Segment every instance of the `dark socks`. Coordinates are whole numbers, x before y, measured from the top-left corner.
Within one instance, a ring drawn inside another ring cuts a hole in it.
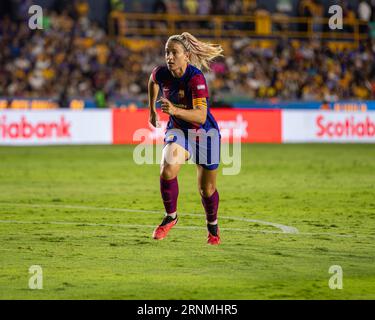
[[[177,177],[174,178],[169,180],[166,180],[161,177],[160,178],[160,189],[166,213],[171,214],[177,211],[177,200],[179,191]]]
[[[163,226],[175,220],[176,218],[177,220],[177,214],[175,218],[171,217],[173,216],[167,215],[166,215],[163,220],[161,224],[159,225],[162,226]]]
[[[219,202],[219,195],[217,190],[215,190],[215,192],[209,197],[203,197],[202,195],[202,203],[205,209],[207,222],[213,222],[217,220],[217,214]]]
[[[218,234],[218,226],[217,224],[213,225],[211,224],[207,224],[207,228],[210,233],[214,236],[217,236]]]

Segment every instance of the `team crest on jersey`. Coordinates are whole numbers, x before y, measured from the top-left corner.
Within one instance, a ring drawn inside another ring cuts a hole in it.
[[[165,142],[167,143],[174,142],[177,140],[177,136],[176,136],[172,134],[170,135],[169,135],[165,138]]]
[[[185,94],[184,96],[184,90],[179,90],[178,95],[178,96],[180,99],[184,98]]]

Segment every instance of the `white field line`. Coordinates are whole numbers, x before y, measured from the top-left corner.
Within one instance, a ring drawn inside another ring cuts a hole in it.
[[[253,219],[249,219],[235,216],[231,217],[227,216],[220,216],[219,219],[233,220],[272,226],[282,231],[260,230],[252,229],[230,228],[221,228],[221,230],[245,232],[249,232],[275,234],[294,234],[310,236],[329,236],[347,238],[357,237],[360,238],[375,238],[375,236],[370,235],[350,234],[341,234],[325,232],[320,232],[316,233],[310,232],[299,232],[297,228],[276,223]],[[0,201],[0,205],[15,206],[33,208],[56,208],[80,210],[105,211],[118,212],[129,212],[151,214],[157,214],[161,215],[165,213],[158,211],[136,209],[114,208],[71,205],[36,204],[27,204],[1,203]],[[133,224],[119,224],[97,223],[93,223],[81,221],[72,222],[70,221],[28,221],[6,220],[0,220],[0,224],[39,224],[60,225],[64,225],[110,227],[133,228],[155,228],[155,225]],[[189,230],[206,230],[206,227],[190,226],[180,226],[176,225],[175,228]],[[187,216],[203,217],[206,215],[191,213],[180,213],[180,215]]]
[[[96,207],[89,206],[71,205],[64,205],[42,204],[20,204],[4,203],[0,203],[0,205],[19,206],[23,207],[42,208],[59,208],[63,209],[86,210],[102,211],[123,212],[129,212],[149,214],[155,214],[162,215],[164,212],[148,210],[132,209],[118,208]],[[260,220],[250,219],[235,216],[231,217],[225,216],[219,216],[220,219],[233,220],[247,222],[252,223],[256,223],[265,225],[272,226],[283,231],[280,233],[299,233],[296,228],[276,223],[269,222]],[[202,214],[186,213],[179,212],[180,216],[185,216],[206,217]]]
[[[0,224],[25,224],[32,225],[30,224],[51,225],[72,225],[80,227],[88,226],[97,227],[110,227],[131,228],[154,228],[157,226],[155,225],[127,224],[118,224],[96,223],[79,222],[65,221],[28,221],[6,220],[0,220]],[[220,230],[228,231],[232,231],[249,232],[249,231],[261,233],[265,233],[280,234],[284,232],[279,231],[261,230],[257,230],[234,228],[220,228]],[[206,227],[192,226],[180,226],[176,225],[174,228],[178,229],[193,230],[206,230]]]

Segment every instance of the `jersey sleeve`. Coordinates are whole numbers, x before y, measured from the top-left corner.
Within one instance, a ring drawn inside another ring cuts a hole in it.
[[[152,72],[152,77],[153,81],[157,84],[160,84],[161,80],[161,67],[159,66],[157,67],[155,67]]]
[[[209,98],[208,89],[205,78],[203,74],[198,74],[194,76],[193,76],[190,81],[190,86],[192,94],[192,98],[194,99],[201,98]]]

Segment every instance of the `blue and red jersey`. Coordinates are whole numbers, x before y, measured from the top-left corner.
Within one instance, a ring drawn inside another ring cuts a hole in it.
[[[189,63],[183,76],[179,78],[175,78],[166,66],[159,66],[154,69],[152,73],[152,78],[154,82],[158,84],[163,95],[177,107],[187,109],[193,109],[193,105],[200,105],[207,106],[207,117],[205,123],[202,125],[195,123],[185,121],[174,116],[171,115],[167,126],[167,130],[174,128],[185,130],[192,129],[198,129],[202,128],[207,131],[213,128],[219,130],[218,124],[210,112],[210,106],[208,88],[204,75],[200,70]]]

